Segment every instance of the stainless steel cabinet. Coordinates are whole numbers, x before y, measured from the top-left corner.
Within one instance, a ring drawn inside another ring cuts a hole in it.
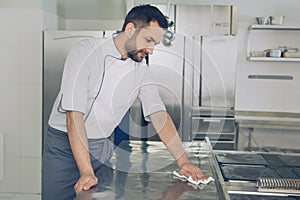
[[[213,111],[208,109],[207,110],[201,109],[194,109],[192,116],[192,136],[193,140],[204,140],[207,136],[211,142],[214,149],[223,150],[232,150],[237,149],[238,138],[236,132],[236,121],[233,112],[224,110]]]

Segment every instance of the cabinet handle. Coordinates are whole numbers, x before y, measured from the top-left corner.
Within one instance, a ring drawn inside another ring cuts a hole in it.
[[[222,121],[218,119],[204,119],[203,122],[218,122],[218,123]]]
[[[249,75],[248,78],[251,79],[261,79],[276,80],[293,80],[293,76],[283,75]]]

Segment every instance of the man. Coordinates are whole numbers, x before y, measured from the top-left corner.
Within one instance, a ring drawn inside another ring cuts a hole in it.
[[[134,7],[127,15],[121,33],[111,39],[104,42],[97,39],[89,39],[81,42],[69,52],[65,64],[60,91],[54,104],[50,118],[43,156],[42,193],[42,199],[73,199],[81,190],[87,190],[99,182],[93,172],[97,170],[112,157],[113,145],[109,138],[115,128],[119,123],[136,98],[139,97],[142,103],[143,111],[146,120],[151,121],[161,139],[177,162],[180,173],[186,176],[192,176],[194,180],[207,179],[200,169],[193,165],[186,155],[175,127],[160,98],[157,89],[151,80],[149,69],[143,61],[146,56],[153,53],[154,46],[160,42],[164,33],[164,29],[168,29],[168,22],[161,12],[155,7],[148,5]]]

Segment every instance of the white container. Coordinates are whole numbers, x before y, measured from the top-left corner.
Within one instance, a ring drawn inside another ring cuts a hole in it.
[[[270,19],[272,25],[282,25],[283,24],[283,20],[284,16],[271,16]]]
[[[251,53],[250,51],[250,56],[253,57],[266,57],[266,52],[264,51],[252,51]]]
[[[270,23],[270,17],[256,17],[257,24],[265,25],[269,25]]]
[[[281,57],[281,53],[282,53],[280,49],[273,49],[271,50],[270,51],[270,57]]]

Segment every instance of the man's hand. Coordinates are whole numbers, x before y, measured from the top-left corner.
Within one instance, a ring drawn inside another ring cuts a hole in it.
[[[192,164],[193,163],[187,162],[189,163],[185,163],[180,166],[179,167],[179,174],[183,175],[187,177],[189,177],[191,176],[194,181],[202,180],[203,181],[207,180],[208,178],[199,168]]]
[[[80,191],[90,190],[89,189],[94,186],[98,183],[98,181],[97,177],[92,174],[88,173],[90,174],[83,174],[77,182],[74,187],[74,188],[77,196]]]

